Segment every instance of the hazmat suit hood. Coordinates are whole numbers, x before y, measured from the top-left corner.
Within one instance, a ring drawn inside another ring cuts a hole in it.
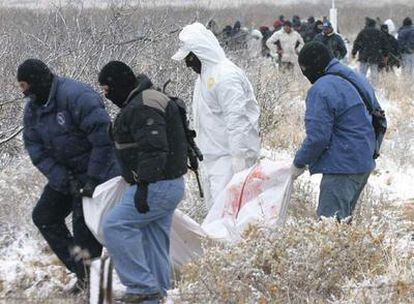
[[[226,56],[223,50],[214,34],[203,25],[197,22],[190,25],[185,26],[179,35],[180,47],[176,54],[171,58],[178,61],[182,60],[191,52],[195,54],[199,59],[202,63],[204,67],[212,64],[216,64],[226,59]]]
[[[388,26],[388,30],[391,35],[395,36],[397,32],[396,27],[394,23],[391,19],[387,19],[383,24]]]

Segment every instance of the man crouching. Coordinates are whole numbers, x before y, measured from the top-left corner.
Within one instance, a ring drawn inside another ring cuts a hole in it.
[[[112,61],[103,67],[99,75],[99,82],[103,89],[106,97],[122,109],[113,123],[111,132],[115,142],[116,150],[124,179],[131,185],[120,202],[113,208],[104,221],[104,237],[108,250],[121,281],[128,288],[122,299],[123,303],[158,302],[170,287],[170,262],[169,257],[170,235],[173,213],[184,194],[184,183],[183,176],[187,170],[187,145],[184,128],[177,105],[167,96],[153,89],[149,78],[142,75],[137,79],[130,67],[120,61]]]

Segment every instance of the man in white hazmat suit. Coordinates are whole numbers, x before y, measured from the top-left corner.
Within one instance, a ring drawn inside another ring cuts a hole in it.
[[[203,183],[207,207],[211,207],[216,196],[223,190],[234,174],[252,166],[258,158],[260,150],[259,123],[260,110],[254,95],[252,86],[244,72],[228,59],[215,36],[200,23],[194,23],[183,28],[179,35],[181,47],[171,59],[178,60],[185,60],[187,66],[191,68],[199,75],[196,81],[193,96],[193,119],[194,127],[197,133],[196,142],[205,157],[202,163]]]

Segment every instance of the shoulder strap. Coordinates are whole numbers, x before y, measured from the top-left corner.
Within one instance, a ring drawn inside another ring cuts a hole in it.
[[[357,91],[364,103],[370,115],[373,111],[374,110],[372,105],[369,99],[366,95],[356,83],[350,79],[344,76],[343,74],[334,72],[327,72],[323,75],[334,75],[340,77],[345,80],[353,86]]]

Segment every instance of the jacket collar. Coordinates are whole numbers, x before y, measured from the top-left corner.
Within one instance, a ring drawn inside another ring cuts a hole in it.
[[[325,69],[325,71],[329,71],[330,70],[336,65],[340,63],[336,58],[335,58],[331,60]]]
[[[126,106],[134,97],[141,93],[145,90],[150,89],[153,85],[151,81],[148,77],[141,79],[138,85],[135,89],[131,91],[126,100],[122,105],[122,107]]]

